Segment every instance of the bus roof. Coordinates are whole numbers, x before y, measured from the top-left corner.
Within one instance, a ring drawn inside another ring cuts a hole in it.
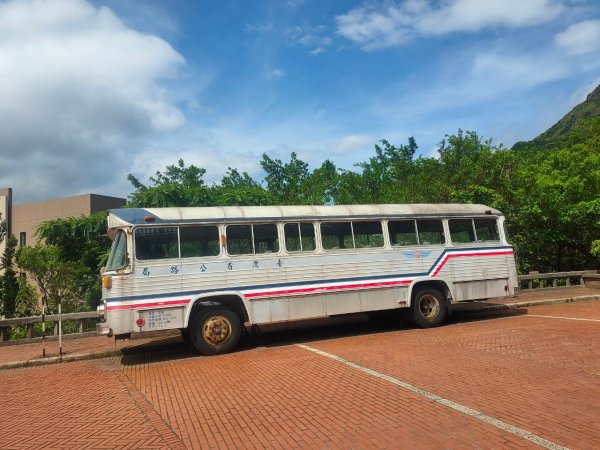
[[[383,204],[377,205],[283,206],[237,206],[215,207],[181,207],[159,208],[125,208],[109,210],[108,227],[113,228],[124,226],[143,225],[197,223],[201,222],[212,223],[226,223],[231,222],[299,220],[338,219],[358,219],[404,217],[442,217],[465,216],[481,216],[486,215],[503,216],[500,211],[481,204]]]

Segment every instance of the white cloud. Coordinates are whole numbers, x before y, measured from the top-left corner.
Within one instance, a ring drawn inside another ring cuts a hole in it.
[[[332,148],[335,154],[340,155],[356,152],[361,152],[372,147],[376,141],[372,136],[368,135],[357,135],[351,134],[343,137],[339,140],[329,145],[330,148]]]
[[[286,73],[284,70],[280,69],[274,69],[267,72],[266,77],[269,79],[279,79],[285,77]]]
[[[0,157],[3,161],[0,177],[0,186],[14,186],[17,201],[97,190],[110,184],[109,180],[122,170],[124,179],[127,169],[123,167],[130,153],[149,135],[177,129],[185,122],[184,115],[170,99],[167,91],[161,86],[161,80],[176,76],[185,59],[166,42],[155,36],[138,32],[128,27],[110,10],[104,7],[97,8],[84,0],[21,0],[0,3],[0,124]],[[118,192],[98,192],[123,195]]]
[[[562,79],[571,72],[566,62],[554,59],[551,55],[515,55],[487,52],[476,55],[465,86],[466,89],[478,88],[487,89],[493,95],[512,90],[528,88],[550,81]]]
[[[580,55],[594,52],[600,50],[600,20],[587,20],[569,26],[566,30],[556,35],[555,40],[556,44],[568,53],[572,55]]]
[[[440,3],[435,3],[429,0],[408,0],[399,4],[394,2],[368,3],[336,17],[337,33],[357,43],[365,50],[370,50],[400,45],[420,36],[441,35],[454,32],[475,32],[485,28],[501,26],[513,28],[534,25],[547,22],[554,19],[565,10],[564,6],[553,0],[452,0]]]
[[[307,24],[287,28],[284,34],[292,44],[302,47],[311,48],[310,54],[317,55],[326,51],[333,43],[333,39],[327,35],[327,28],[323,26],[312,26]]]
[[[479,0],[455,0],[438,9],[434,9],[418,18],[417,29],[424,34],[444,34],[452,32],[463,31],[473,32],[488,27],[502,26],[514,28],[539,24],[553,20],[565,10],[564,6],[552,0],[490,0],[483,2]]]

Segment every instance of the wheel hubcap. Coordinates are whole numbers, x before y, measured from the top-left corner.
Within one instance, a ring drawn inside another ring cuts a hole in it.
[[[435,318],[439,314],[440,310],[440,305],[437,298],[431,295],[425,295],[421,297],[419,304],[420,311],[423,317],[430,319]]]
[[[232,333],[232,327],[230,322],[224,316],[215,316],[210,318],[204,323],[203,330],[203,337],[206,342],[212,345],[218,345],[227,341]]]

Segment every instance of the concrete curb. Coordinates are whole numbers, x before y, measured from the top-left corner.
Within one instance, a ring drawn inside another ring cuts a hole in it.
[[[87,360],[99,359],[123,355],[132,346],[128,346],[118,349],[114,349],[96,352],[79,353],[43,358],[37,358],[21,361],[16,361],[5,363],[0,363],[0,371],[21,368],[41,366]],[[455,312],[467,312],[471,313],[497,311],[521,308],[533,306],[561,304],[588,301],[596,301],[600,300],[600,295],[585,295],[587,296],[568,297],[568,298],[544,300],[535,300],[505,304],[500,304],[480,306],[474,306],[469,308],[468,304],[462,304],[460,308],[455,310]]]
[[[540,300],[535,300],[511,303],[507,304],[493,304],[481,306],[481,305],[469,307],[469,303],[462,304],[460,308],[456,308],[453,312],[482,312],[497,311],[521,308],[525,307],[571,303],[587,301],[595,301],[600,300],[600,295],[587,295],[585,296],[581,296],[558,299]]]
[[[29,367],[44,366],[54,364],[64,363],[87,360],[100,359],[115,356],[119,356],[129,347],[125,347],[120,349],[114,349],[97,352],[81,353],[69,354],[61,356],[56,356],[44,358],[37,358],[21,361],[16,361],[5,363],[0,363],[0,371],[5,370]]]

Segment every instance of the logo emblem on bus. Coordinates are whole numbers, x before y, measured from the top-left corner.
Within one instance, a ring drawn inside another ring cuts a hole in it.
[[[409,251],[403,252],[404,256],[410,259],[419,259],[428,257],[431,253],[433,251],[417,250],[415,251]]]

